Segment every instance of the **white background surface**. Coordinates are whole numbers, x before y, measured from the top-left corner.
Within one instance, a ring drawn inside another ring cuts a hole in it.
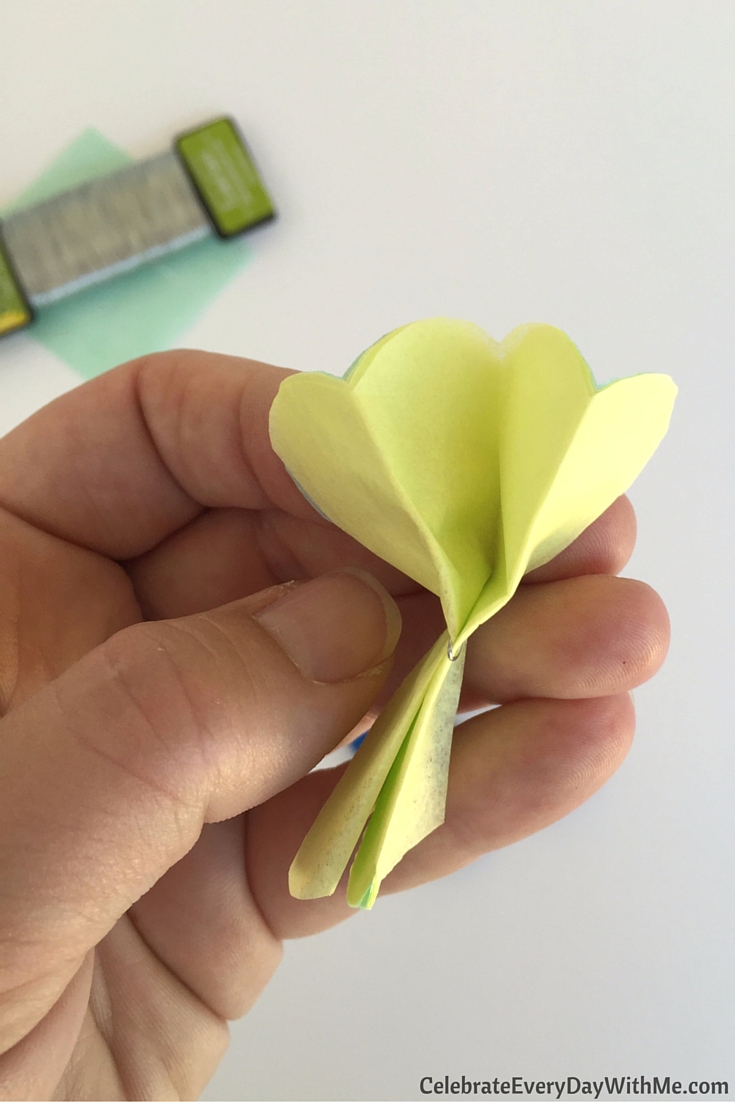
[[[233,1027],[231,1049],[205,1097],[212,1099],[413,1099],[421,1076],[553,1078],[652,1075],[735,1081],[733,910],[733,621],[733,385],[735,5],[729,2],[574,2],[138,0],[0,0],[0,205],[26,186],[67,142],[90,124],[137,156],[163,148],[173,132],[226,110],[240,119],[283,215],[255,240],[256,258],[185,338],[188,345],[339,372],[375,337],[408,320],[441,312],[477,321],[498,338],[521,321],[548,320],[571,333],[601,381],[640,370],[668,371],[681,387],[671,434],[631,494],[639,512],[640,545],[629,570],[658,587],[673,615],[673,646],[667,665],[653,683],[638,691],[639,737],[624,767],[600,794],[564,822],[447,880],[380,905],[319,939],[291,944],[276,979],[247,1019]],[[25,334],[0,343],[0,432],[77,380]]]

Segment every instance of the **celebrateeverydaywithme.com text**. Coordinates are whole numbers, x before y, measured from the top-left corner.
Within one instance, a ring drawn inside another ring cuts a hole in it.
[[[548,1097],[556,1100],[578,1096],[589,1096],[595,1099],[648,1095],[667,1097],[682,1095],[693,1095],[729,1097],[729,1082],[723,1079],[680,1081],[669,1076],[661,1077],[632,1076],[604,1077],[598,1080],[587,1080],[571,1075],[558,1080],[527,1080],[522,1075],[507,1079],[481,1079],[462,1076],[458,1079],[452,1076],[434,1077],[428,1075],[421,1078],[419,1088],[422,1096],[460,1096],[471,1097],[504,1095]]]

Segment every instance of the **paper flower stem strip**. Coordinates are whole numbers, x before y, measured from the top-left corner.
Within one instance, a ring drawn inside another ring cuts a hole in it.
[[[378,718],[309,832],[290,870],[290,890],[298,898],[315,898],[334,893],[369,818],[370,822],[353,865],[347,898],[353,906],[371,906],[380,881],[405,852],[443,822],[451,742],[464,662],[464,650],[456,662],[447,659],[448,636],[445,632],[407,678]]]
[[[465,647],[455,661],[449,661],[447,649],[448,636],[442,635],[423,663],[429,680],[424,695],[416,705],[411,725],[382,787],[350,872],[347,899],[352,906],[371,908],[382,880],[409,850],[444,821],[452,736],[462,682]]]
[[[384,337],[361,356],[342,380],[316,373],[291,376],[282,385],[271,410],[270,439],[295,481],[330,520],[440,598],[448,628],[391,699],[318,817],[291,866],[290,889],[300,899],[332,894],[359,842],[348,885],[348,902],[370,908],[383,878],[409,850],[443,821],[450,747],[466,639],[510,599],[525,572],[550,560],[567,546],[631,484],[666,432],[677,388],[666,375],[638,375],[598,389],[579,351],[563,333],[544,324],[519,327],[500,345],[470,323],[441,318],[410,324]]]

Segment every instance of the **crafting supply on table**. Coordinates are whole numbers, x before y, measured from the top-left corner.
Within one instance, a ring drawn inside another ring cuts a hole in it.
[[[32,322],[35,310],[214,234],[227,240],[275,217],[275,210],[242,137],[230,118],[220,118],[177,137],[171,150],[84,183],[28,207],[15,210],[0,222],[0,334],[17,330]]]

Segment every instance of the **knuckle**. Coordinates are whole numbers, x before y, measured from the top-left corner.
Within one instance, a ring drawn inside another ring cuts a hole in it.
[[[162,797],[182,806],[196,803],[197,789],[206,776],[208,763],[203,752],[213,722],[205,703],[192,687],[188,671],[189,662],[195,659],[193,652],[182,657],[180,650],[171,644],[159,625],[138,624],[120,631],[90,656],[92,693],[96,697],[92,713],[99,721],[81,725],[76,720],[79,711],[75,700],[65,701],[63,691],[59,700],[77,740]]]
[[[193,791],[198,798],[221,782],[229,786],[233,775],[245,775],[255,767],[252,758],[257,741],[252,733],[270,725],[279,706],[274,703],[276,686],[255,646],[246,620],[213,614],[199,614],[182,619],[135,625],[113,639],[104,658],[131,719],[131,740],[147,758],[147,767],[174,779],[180,791]]]

